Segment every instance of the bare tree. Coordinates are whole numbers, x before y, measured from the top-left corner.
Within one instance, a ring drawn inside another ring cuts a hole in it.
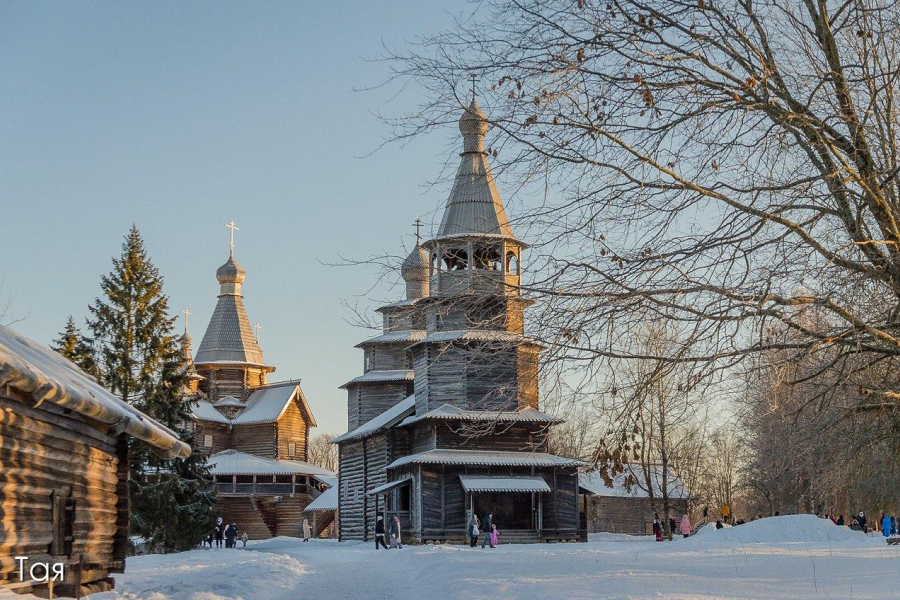
[[[397,79],[415,79],[429,94],[418,111],[393,121],[399,140],[453,120],[469,99],[463,84],[473,73],[480,78],[480,97],[495,128],[490,153],[505,176],[540,184],[544,198],[521,219],[537,239],[532,293],[546,295],[539,331],[552,346],[547,356],[596,375],[597,394],[611,392],[608,367],[615,358],[691,363],[696,378],[709,377],[774,349],[785,363],[811,353],[824,356],[818,375],[831,381],[818,392],[843,398],[836,406],[851,411],[894,411],[900,398],[896,376],[870,377],[867,372],[896,361],[900,348],[900,207],[896,135],[898,98],[900,5],[874,0],[827,1],[539,0],[494,0],[480,4],[450,32],[426,38],[412,54],[391,55]],[[648,320],[671,320],[687,333],[689,350],[674,357],[640,352],[630,337]],[[823,313],[824,328],[806,327],[803,315],[812,308]]]
[[[336,434],[324,433],[312,437],[308,445],[308,461],[313,464],[333,472],[337,472],[338,468],[338,448],[336,444],[332,444],[331,441]]]

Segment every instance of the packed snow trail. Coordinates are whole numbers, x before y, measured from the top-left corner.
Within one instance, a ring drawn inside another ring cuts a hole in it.
[[[609,534],[595,534],[589,544],[500,545],[494,550],[456,546],[406,546],[403,550],[375,551],[373,544],[282,538],[250,543],[246,550],[198,550],[177,554],[129,558],[125,575],[117,577],[117,590],[91,596],[91,600],[291,600],[302,598],[333,599],[500,600],[504,599],[597,598],[617,600],[819,600],[826,598],[868,600],[900,598],[900,578],[883,575],[898,572],[900,547],[886,545],[882,537],[873,538],[800,515],[765,519],[753,528],[747,525],[671,542]],[[747,543],[730,538],[744,529],[747,536],[764,541]],[[806,541],[802,538],[821,537],[823,530],[827,535],[820,541]]]

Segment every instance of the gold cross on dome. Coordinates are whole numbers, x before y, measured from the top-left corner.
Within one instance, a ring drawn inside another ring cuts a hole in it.
[[[233,256],[234,244],[234,232],[240,229],[235,225],[233,220],[229,221],[231,222],[225,223],[225,227],[230,229],[230,256],[234,257]]]

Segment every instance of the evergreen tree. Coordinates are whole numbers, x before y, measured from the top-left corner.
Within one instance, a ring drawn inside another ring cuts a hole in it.
[[[89,308],[93,317],[89,321],[97,347],[104,387],[179,434],[186,442],[192,441],[190,401],[184,393],[187,376],[187,366],[174,329],[174,319],[168,316],[168,299],[163,293],[163,280],[147,255],[138,229],[133,225],[125,239],[121,257],[113,260],[113,270],[101,279],[102,296]],[[143,444],[133,441],[130,448],[131,472],[132,533],[146,538],[154,545],[168,551],[195,547],[213,526],[215,496],[209,492],[209,472],[203,457],[193,456],[187,459],[163,460],[148,451]]]
[[[91,340],[85,337],[77,327],[72,316],[69,317],[64,329],[60,334],[58,339],[53,342],[52,349],[71,361],[87,373],[99,378],[99,370]]]

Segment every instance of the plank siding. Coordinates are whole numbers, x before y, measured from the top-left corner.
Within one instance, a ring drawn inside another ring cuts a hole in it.
[[[277,446],[277,459],[304,460],[307,455],[307,424],[302,411],[295,400],[289,405],[280,419],[276,422]],[[295,444],[295,452],[292,457],[288,451],[290,442]]]
[[[365,490],[365,467],[362,441],[341,443],[339,447],[339,536],[341,540],[365,540],[365,508],[364,504]]]

